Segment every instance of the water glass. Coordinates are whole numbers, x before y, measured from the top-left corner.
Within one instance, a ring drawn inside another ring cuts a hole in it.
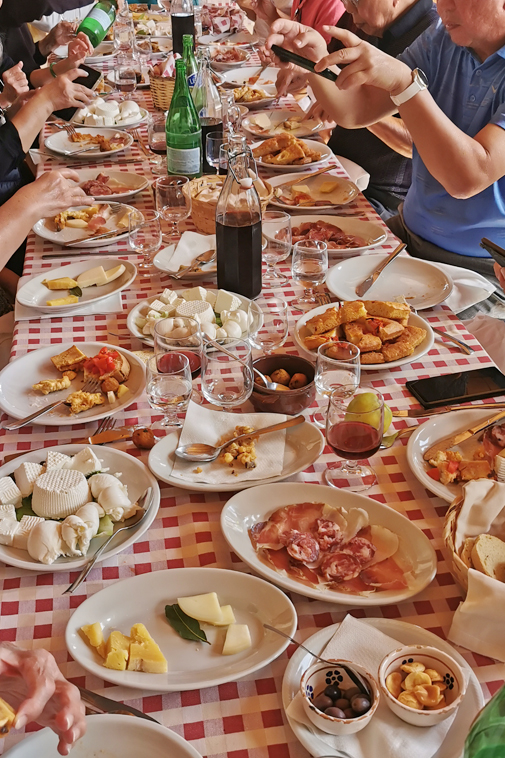
[[[163,113],[150,113],[148,120],[148,142],[152,157],[149,157],[149,161],[153,175],[167,175],[166,152],[166,124],[167,112]]]
[[[203,340],[199,322],[194,319],[186,317],[174,319],[168,318],[156,320],[154,331],[154,353],[159,356],[159,363],[163,367],[163,360],[161,356],[175,352],[185,355],[188,359],[192,378],[196,378],[200,375]]]
[[[360,357],[360,350],[352,343],[345,341],[331,341],[319,346],[317,353],[315,380],[316,388],[321,395],[328,398],[337,386],[346,385],[355,388],[359,387],[361,370]],[[317,414],[314,414],[313,421],[319,428],[325,428],[326,424],[327,408],[322,408],[320,412],[323,416],[322,421]]]
[[[369,465],[358,462],[370,457],[378,451],[382,440],[384,428],[384,400],[380,392],[372,387],[356,387],[352,385],[339,385],[334,389],[329,398],[326,427],[326,436],[327,442],[334,452],[345,460],[327,468],[324,475],[325,481],[330,486],[352,492],[363,492],[378,482],[374,471]]]
[[[242,340],[226,339],[219,342],[233,355],[230,356],[220,351],[211,344],[204,344],[202,354],[202,362],[201,385],[203,396],[209,403],[229,409],[239,406],[245,402],[251,395],[253,388],[252,355],[250,345]]]
[[[280,211],[268,211],[263,214],[262,221],[262,231],[264,244],[263,251],[263,258],[266,263],[266,270],[263,274],[262,281],[263,287],[270,288],[288,285],[288,278],[279,273],[275,266],[279,262],[286,260],[291,251],[292,236],[291,225],[291,218],[287,213]]]
[[[116,63],[116,69],[115,84],[121,95],[120,100],[124,100],[125,93],[131,97],[137,86],[137,62],[133,56],[121,54],[117,56]]]
[[[293,247],[292,264],[292,277],[294,281],[302,283],[305,288],[304,294],[290,303],[296,310],[307,311],[317,305],[317,299],[314,292],[314,287],[325,282],[328,268],[328,251],[326,242],[316,240],[306,240],[297,242]]]
[[[268,356],[285,343],[288,333],[288,327],[289,323],[287,302],[281,298],[268,295],[264,297],[259,297],[252,301],[249,307],[250,320],[249,335],[249,340],[254,348],[261,350]]]
[[[154,183],[155,201],[156,207],[164,221],[170,224],[170,228],[168,236],[164,235],[163,240],[173,244],[180,239],[180,233],[178,227],[179,223],[189,217],[191,210],[191,197],[183,191],[183,186],[189,182],[188,178],[184,176],[173,175],[158,178]]]
[[[119,17],[114,24],[114,43],[115,49],[119,52],[129,52],[133,50],[135,43],[135,34],[133,20],[127,17]]]
[[[209,132],[206,137],[206,157],[207,163],[216,169],[216,173],[219,173],[221,148],[225,140],[222,132],[216,132]]]
[[[135,44],[135,52],[140,64],[141,75],[146,73],[148,68],[152,53],[153,52],[151,38],[148,36],[140,39],[136,38]]]
[[[153,264],[153,259],[155,255],[161,247],[162,243],[162,237],[159,212],[151,210],[146,210],[142,212],[134,210],[129,215],[129,243],[131,248],[140,254],[144,254],[144,260],[136,266],[141,273],[147,276],[154,276],[158,273]]]
[[[188,357],[181,353],[173,352],[168,356],[155,355],[148,360],[146,366],[146,392],[149,404],[155,410],[161,411],[165,416],[159,425],[164,431],[168,427],[181,427],[182,423],[176,415],[187,411],[192,392],[192,384],[190,367]]]

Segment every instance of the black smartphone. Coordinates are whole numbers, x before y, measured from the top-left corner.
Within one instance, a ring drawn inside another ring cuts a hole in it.
[[[87,72],[87,76],[82,76],[75,79],[73,83],[81,85],[91,90],[94,90],[103,76],[102,72],[96,69],[90,67],[82,63],[79,68]],[[71,120],[79,108],[71,107],[63,109],[54,112],[54,115],[59,118],[66,121],[71,121]]]
[[[505,394],[505,376],[495,367],[483,368],[406,382],[406,387],[409,391],[421,404],[425,408],[433,408],[449,404],[458,403],[499,396]]]
[[[271,51],[282,61],[293,63],[307,70],[333,82],[337,81],[338,75],[329,69],[325,69],[319,72],[314,71],[315,63],[304,57],[276,45],[272,45]]]
[[[505,267],[505,250],[495,243],[486,238],[482,238],[480,244],[481,247],[487,251],[502,268]]]

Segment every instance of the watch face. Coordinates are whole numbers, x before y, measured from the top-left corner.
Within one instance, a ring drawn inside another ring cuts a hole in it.
[[[428,87],[428,79],[425,73],[419,68],[418,67],[415,71],[417,77],[420,83],[421,84],[425,86],[423,87]]]

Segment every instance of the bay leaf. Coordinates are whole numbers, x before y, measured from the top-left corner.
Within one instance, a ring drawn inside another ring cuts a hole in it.
[[[184,639],[194,641],[205,642],[209,645],[205,632],[202,630],[198,621],[184,613],[177,603],[165,606],[165,614],[168,621],[174,630]]]

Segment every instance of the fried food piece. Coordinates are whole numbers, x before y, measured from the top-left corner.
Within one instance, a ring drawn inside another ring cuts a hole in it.
[[[286,386],[288,386],[291,378],[289,373],[283,369],[279,369],[272,372],[271,377],[273,382]]]
[[[146,427],[144,428],[139,428],[134,431],[132,435],[132,440],[135,446],[140,449],[151,449],[155,444],[156,440],[154,435],[151,429]]]
[[[64,374],[61,378],[53,380],[42,380],[32,386],[34,390],[40,391],[42,394],[46,395],[50,393],[64,389],[68,389],[71,383],[69,377]]]
[[[371,351],[369,352],[365,352],[360,355],[360,363],[367,365],[374,364],[380,364],[385,363],[385,358],[382,352]]]
[[[356,321],[360,319],[365,319],[367,316],[367,312],[364,303],[358,300],[356,301],[352,301],[344,302],[338,312],[339,314],[339,324],[345,324],[352,321]]]
[[[95,205],[83,210],[66,210],[55,216],[54,221],[56,231],[62,231],[70,220],[80,220],[84,222],[84,226],[86,226],[92,217],[97,214],[99,210],[99,206]]]
[[[370,333],[376,335],[384,342],[395,339],[403,333],[404,327],[398,321],[387,318],[372,317],[366,319],[365,330]]]
[[[492,472],[491,466],[487,460],[473,461],[463,461],[460,463],[459,470],[460,476],[462,481],[469,481],[484,478],[488,478]]]
[[[339,309],[336,308],[332,308],[325,311],[324,313],[313,316],[305,325],[310,334],[320,334],[333,329],[338,326],[340,322],[339,317]]]
[[[397,320],[409,317],[410,311],[410,307],[408,304],[384,301],[363,301],[367,312],[371,316],[375,316],[384,317]]]
[[[303,387],[308,384],[308,379],[306,375],[302,373],[295,373],[291,378],[289,385],[289,389],[298,389]]]
[[[105,401],[102,393],[91,393],[80,390],[70,394],[65,401],[65,404],[70,405],[71,413],[76,414],[90,409],[97,405],[102,405]]]
[[[119,383],[116,378],[110,376],[103,381],[101,386],[102,392],[106,393],[111,392],[116,393],[119,388]]]
[[[58,355],[51,357],[51,361],[57,370],[61,372],[70,371],[79,372],[83,367],[84,363],[88,358],[81,352],[79,348],[74,345],[72,347],[63,352]]]
[[[0,697],[0,735],[3,736],[7,734],[15,722],[16,714],[13,708],[4,700]]]
[[[274,154],[286,148],[295,142],[295,138],[289,134],[284,133],[264,141],[253,149],[253,158],[261,158],[270,154]]]
[[[63,372],[63,376],[68,377],[69,380],[71,381],[76,378],[77,375],[75,371],[71,370],[67,370]]]
[[[302,148],[297,144],[287,145],[287,147],[276,155],[268,154],[263,157],[262,162],[273,165],[287,165],[297,163],[305,158]]]
[[[390,342],[384,344],[382,350],[386,362],[394,361],[410,355],[414,352],[415,348],[422,343],[425,338],[427,333],[425,329],[412,326],[406,326],[404,331],[396,341]]]
[[[307,349],[312,350],[316,349],[327,342],[331,341],[338,336],[338,332],[337,327],[327,332],[320,334],[309,335],[304,338],[305,345]]]
[[[344,325],[344,332],[347,340],[358,347],[361,353],[381,350],[382,344],[380,337],[372,334],[364,333],[363,325],[357,322],[351,322]]]

